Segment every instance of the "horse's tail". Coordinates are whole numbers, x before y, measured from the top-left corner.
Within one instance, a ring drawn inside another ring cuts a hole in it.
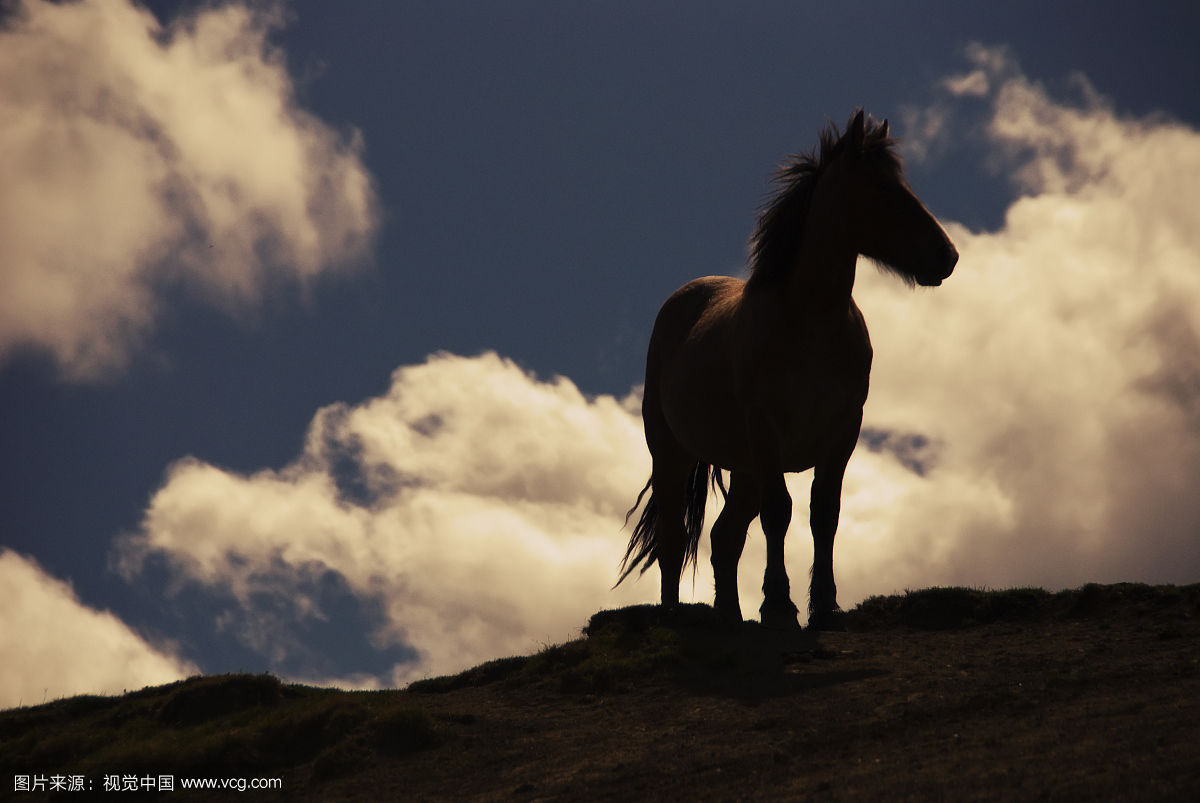
[[[683,567],[696,562],[699,542],[702,532],[711,470],[712,487],[721,491],[723,497],[728,496],[721,470],[702,462],[697,462],[693,467],[688,479],[684,498],[683,525],[686,536]],[[641,565],[639,576],[658,560],[658,507],[653,490],[651,478],[640,492],[634,505],[627,513],[625,520],[626,524],[642,502],[649,490],[650,494],[630,538],[627,550],[621,564],[621,574],[614,588],[622,583],[634,569]]]

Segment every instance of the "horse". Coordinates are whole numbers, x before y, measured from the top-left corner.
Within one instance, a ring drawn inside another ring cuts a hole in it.
[[[640,575],[657,562],[661,575],[661,605],[667,610],[677,607],[679,582],[686,564],[695,565],[710,480],[726,501],[710,532],[716,612],[741,623],[736,571],[750,523],[759,516],[768,548],[759,621],[769,628],[799,628],[784,561],[784,542],[793,506],[783,475],[813,469],[809,519],[815,549],[809,598],[809,628],[821,630],[844,629],[844,615],[837,603],[832,559],[844,472],[859,437],[873,354],[864,317],[851,296],[859,254],[911,286],[936,287],[951,275],[959,255],[943,228],[909,187],[886,119],[879,123],[858,108],[841,134],[831,121],[820,133],[818,150],[789,157],[774,176],[775,191],[761,209],[750,244],[748,277],[708,276],[687,282],[666,300],[656,317],[647,353],[642,415],[653,471],[625,520],[642,507],[619,570],[618,586],[640,565]],[[727,488],[721,471],[731,472]]]

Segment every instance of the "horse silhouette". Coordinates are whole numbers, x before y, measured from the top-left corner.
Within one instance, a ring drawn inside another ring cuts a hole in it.
[[[675,607],[682,568],[696,560],[710,478],[726,498],[711,533],[716,610],[741,622],[736,572],[750,522],[759,515],[768,546],[760,620],[771,628],[799,626],[784,562],[784,541],[793,508],[783,474],[814,469],[809,510],[815,552],[809,599],[809,627],[841,630],[844,618],[837,602],[832,557],[845,467],[859,437],[873,351],[863,316],[851,296],[860,253],[911,285],[936,286],[951,274],[959,255],[941,226],[908,186],[885,119],[881,124],[857,109],[842,135],[831,122],[820,134],[819,151],[792,157],[776,174],[777,191],[762,210],[751,241],[748,279],[711,275],[688,282],[668,298],[657,315],[648,350],[642,412],[646,439],[652,458],[652,473],[625,521],[646,501],[623,558],[618,585],[638,566],[660,565],[662,606]],[[731,471],[727,489],[720,470]]]

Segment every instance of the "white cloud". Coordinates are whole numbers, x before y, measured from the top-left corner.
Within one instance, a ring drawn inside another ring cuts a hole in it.
[[[990,86],[986,71],[982,69],[977,69],[963,75],[946,78],[942,83],[943,87],[951,94],[957,96],[984,96],[989,92]]]
[[[163,554],[183,578],[231,594],[244,611],[235,626],[244,641],[279,662],[290,652],[286,622],[326,616],[313,589],[324,572],[337,572],[354,593],[378,601],[384,620],[373,637],[377,645],[410,644],[421,653],[418,663],[398,666],[392,682],[458,669],[492,657],[521,652],[572,636],[595,609],[645,598],[646,587],[628,585],[610,593],[623,547],[622,518],[648,474],[648,458],[632,401],[605,396],[587,399],[567,379],[539,382],[508,361],[488,353],[473,359],[439,354],[422,365],[397,369],[388,393],[354,406],[338,404],[320,410],[311,424],[302,456],[281,470],[241,476],[190,458],[175,464],[148,508],[141,533],[123,544],[125,571],[134,572],[146,554]]]
[[[856,294],[872,330],[876,354],[864,441],[848,468],[836,554],[842,604],[852,604],[867,595],[935,584],[1070,586],[1090,581],[1194,582],[1200,574],[1200,499],[1192,488],[1200,468],[1200,237],[1189,216],[1200,206],[1200,134],[1171,121],[1121,119],[1093,93],[1082,107],[1059,103],[1025,77],[1002,51],[975,49],[972,61],[985,72],[990,121],[981,129],[1010,161],[1022,192],[999,231],[979,233],[948,223],[962,257],[955,275],[936,291],[911,291],[887,277],[862,269]],[[337,572],[354,594],[378,603],[382,618],[374,637],[378,645],[411,644],[421,653],[417,663],[398,665],[390,683],[455,669],[568,636],[597,608],[657,599],[657,572],[609,592],[627,534],[619,525],[649,469],[635,399],[584,398],[567,379],[540,382],[489,353],[474,359],[442,355],[395,372],[390,390],[378,398],[318,410],[299,458],[284,468],[242,477],[191,458],[177,463],[149,506],[141,533],[125,541],[120,552],[131,576],[146,556],[162,556],[178,578],[227,594],[240,604],[235,625],[245,642],[277,660],[295,648],[288,624],[326,616],[315,588],[322,573]],[[790,479],[796,506],[788,554],[795,602],[803,606],[812,546],[807,529],[807,475]],[[755,524],[740,571],[744,613],[755,615],[765,548]],[[694,587],[696,599],[711,599],[706,538]],[[952,106],[946,106],[945,131],[956,125]]]
[[[1021,79],[1020,69],[1010,51],[1002,46],[987,46],[977,42],[971,42],[966,46],[964,54],[967,60],[973,65],[973,69],[964,74],[945,77],[939,84],[941,88],[951,95],[958,97],[986,97],[998,83],[1014,78]]]
[[[375,223],[375,202],[358,135],[341,135],[298,107],[282,55],[265,40],[278,16],[234,4],[202,9],[162,29],[151,14],[125,0],[88,0],[63,4],[28,0],[18,5],[0,34],[0,150],[0,274],[0,362],[21,346],[49,351],[72,379],[93,379],[119,368],[156,319],[160,289],[181,283],[230,308],[256,301],[265,282],[276,276],[305,283],[321,272],[362,259]]]
[[[194,666],[146,642],[112,613],[89,608],[80,602],[70,586],[46,574],[35,562],[8,549],[0,549],[0,658],[0,708],[34,704],[76,694],[120,694],[124,690],[174,681],[198,672]]]
[[[877,351],[867,425],[926,436],[937,449],[927,475],[880,476],[877,455],[852,460],[845,507],[849,521],[838,538],[841,575],[856,592],[941,583],[1072,585],[1093,580],[1195,581],[1200,575],[1200,501],[1192,488],[1200,472],[1200,236],[1193,213],[1200,205],[1200,133],[1168,120],[1133,120],[1120,117],[1080,78],[1082,105],[1061,104],[1021,72],[1004,50],[974,47],[971,58],[986,75],[991,113],[985,129],[990,141],[1005,153],[1022,196],[1010,206],[1002,230],[985,233],[950,227],[961,257],[956,274],[938,291],[912,294],[865,272],[855,293],[872,329]],[[891,487],[887,504],[870,504],[879,484]]]

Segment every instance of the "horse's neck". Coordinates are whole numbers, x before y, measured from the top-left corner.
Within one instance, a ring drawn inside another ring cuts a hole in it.
[[[827,237],[805,237],[784,290],[786,306],[795,314],[811,319],[818,319],[828,315],[841,316],[849,308],[854,281],[857,256],[854,250]]]
[[[857,252],[849,234],[849,211],[841,197],[827,193],[820,196],[823,202],[814,201],[803,224],[803,231],[785,289],[787,306],[797,314],[820,317],[828,313],[841,314],[849,307],[854,281]]]

